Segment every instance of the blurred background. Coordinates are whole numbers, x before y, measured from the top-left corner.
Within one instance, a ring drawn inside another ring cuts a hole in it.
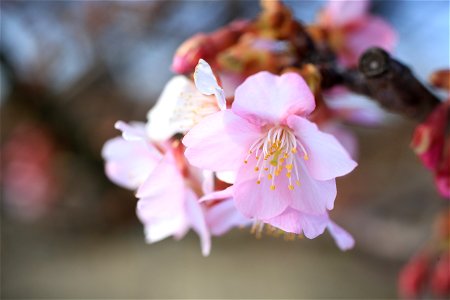
[[[190,234],[180,242],[168,239],[153,245],[145,244],[142,228],[135,216],[135,199],[133,193],[115,186],[105,177],[100,153],[103,142],[119,134],[112,126],[116,120],[143,120],[172,74],[169,69],[174,51],[185,39],[198,32],[210,32],[236,18],[254,18],[259,12],[258,1],[148,1],[144,2],[56,1],[1,1],[0,81],[1,85],[1,298],[352,298],[395,298],[397,274],[401,266],[429,237],[434,216],[442,205],[431,176],[408,147],[415,123],[391,114],[380,128],[352,128],[360,140],[359,166],[355,172],[338,180],[339,192],[334,216],[356,239],[356,249],[342,254],[327,235],[314,240],[286,241],[270,237],[256,238],[245,228],[214,239],[211,257],[202,258],[197,236]],[[398,32],[399,40],[395,56],[411,67],[419,78],[425,80],[433,70],[449,67],[449,1],[374,1],[371,9],[391,23]],[[299,19],[306,23],[313,21],[323,1],[285,1]]]

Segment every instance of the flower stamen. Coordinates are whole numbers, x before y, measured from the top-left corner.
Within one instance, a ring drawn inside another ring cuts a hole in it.
[[[270,190],[275,190],[275,177],[280,175],[285,169],[285,174],[289,181],[288,186],[288,190],[294,190],[294,184],[300,187],[299,173],[297,164],[296,155],[299,155],[298,150],[300,150],[304,160],[308,160],[309,157],[305,147],[297,140],[293,132],[288,128],[281,126],[276,126],[269,129],[266,134],[256,141],[251,145],[244,163],[248,163],[249,158],[254,154],[256,161],[256,165],[254,170],[259,173],[257,183],[259,184],[262,177],[262,171],[268,172],[267,177],[271,181]]]

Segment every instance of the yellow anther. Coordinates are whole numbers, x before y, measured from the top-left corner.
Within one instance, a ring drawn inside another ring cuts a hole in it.
[[[304,156],[304,160],[309,160],[309,157],[306,153]]]
[[[286,175],[286,177],[290,178],[291,177],[291,173],[289,172],[287,172]]]
[[[268,167],[266,167],[265,166],[264,171],[268,171]]]
[[[268,174],[268,178],[270,181],[273,177],[272,174]]]
[[[295,154],[296,152],[297,154],[297,150],[298,149],[295,148],[291,149],[291,152]]]
[[[257,180],[256,183],[259,184],[262,182],[259,180]]]
[[[292,185],[288,185],[289,190],[292,190],[290,191],[294,190],[294,186]]]
[[[291,171],[293,167],[293,165],[291,164],[289,164],[285,166],[288,171]]]
[[[248,160],[244,160],[244,163],[247,164],[248,162]]]
[[[254,171],[255,169],[255,171],[259,171],[259,167],[255,167]]]
[[[270,188],[270,190],[275,190],[275,185],[271,185]]]
[[[286,152],[283,156],[284,158],[288,158],[288,154]]]
[[[300,182],[301,181],[297,180],[296,181],[297,186],[300,186]]]

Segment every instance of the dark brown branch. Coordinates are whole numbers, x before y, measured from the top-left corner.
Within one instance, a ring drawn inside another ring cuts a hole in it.
[[[407,66],[390,57],[390,55],[380,48],[371,48],[360,57],[359,70],[353,70],[345,72],[341,74],[343,83],[354,92],[366,95],[376,101],[387,110],[419,120],[423,120],[440,102],[438,98],[434,95],[418,80]]]

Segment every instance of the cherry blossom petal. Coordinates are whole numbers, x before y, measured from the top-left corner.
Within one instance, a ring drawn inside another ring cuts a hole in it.
[[[106,162],[105,165],[105,170],[107,177],[116,184],[122,187],[130,189],[137,189],[146,179],[160,160],[161,154],[149,150],[150,145],[143,141],[136,141],[132,142],[124,140],[122,137],[117,137],[106,142],[102,150],[102,156]]]
[[[370,47],[379,47],[389,52],[393,51],[397,38],[395,32],[392,27],[381,18],[373,16],[367,16],[359,22],[357,26],[352,26],[350,30],[346,32],[345,47],[351,51],[346,55],[338,57],[345,66],[350,66],[357,65],[360,56]]]
[[[199,92],[205,95],[215,95],[219,108],[222,110],[226,109],[226,102],[225,95],[223,89],[219,85],[215,76],[209,64],[204,60],[200,59],[195,69],[194,78],[195,84]]]
[[[150,138],[156,141],[163,141],[169,139],[175,134],[181,132],[179,124],[173,119],[174,117],[175,111],[180,103],[183,94],[192,93],[196,92],[195,87],[191,80],[184,76],[179,75],[172,78],[166,85],[154,107],[148,112],[147,117],[148,121],[147,126],[147,131]]]
[[[204,208],[198,203],[198,199],[194,192],[187,188],[185,192],[186,196],[186,209],[192,229],[199,235],[202,251],[203,256],[208,256],[210,252],[211,248],[211,237],[206,223],[205,216]]]
[[[198,181],[202,183],[202,191],[205,195],[206,194],[213,192],[214,190],[215,181],[214,174],[212,171],[204,170],[202,170],[202,178]]]
[[[338,246],[342,251],[345,251],[350,249],[354,247],[355,242],[353,238],[348,232],[338,225],[332,221],[330,220],[327,227],[331,235]]]
[[[314,215],[304,214],[302,219],[301,220],[300,219],[303,230],[303,234],[308,238],[313,239],[320,235],[324,232],[329,221],[327,214],[318,215]]]
[[[356,30],[348,33],[346,41],[349,47],[355,51],[359,56],[366,50],[370,47],[380,47],[389,52],[393,51],[397,39],[396,34],[392,27],[386,22],[381,18],[374,16],[367,16],[362,23],[358,24],[359,25]]]
[[[148,243],[152,243],[157,242],[168,237],[179,233],[183,229],[185,233],[188,226],[186,218],[184,214],[180,214],[170,217],[160,218],[156,218],[144,224],[144,231],[146,240]]]
[[[122,121],[117,121],[115,124],[115,128],[122,131],[122,136],[124,140],[131,142],[141,142],[145,144],[148,154],[157,159],[162,159],[162,154],[154,145],[151,141],[145,129],[145,124],[140,122],[131,122],[128,124]]]
[[[224,199],[229,198],[231,198],[233,194],[234,188],[235,187],[231,186],[227,188],[226,189],[209,193],[200,198],[199,202],[203,202],[207,201]]]
[[[185,156],[192,165],[204,169],[216,171],[230,171],[237,170],[243,162],[250,146],[257,139],[260,134],[260,129],[256,126],[239,117],[229,110],[225,110],[216,113],[204,119],[187,133],[182,142],[187,148],[185,152]]]
[[[329,26],[341,26],[353,22],[357,21],[366,15],[369,5],[369,0],[357,0],[359,1],[351,0],[338,0],[340,1],[333,0],[329,0],[323,12],[324,20]]]
[[[185,214],[184,201],[185,203],[185,187],[176,182],[173,192],[168,190],[172,188],[170,184],[166,183],[164,187],[168,193],[149,194],[149,196],[140,198],[137,204],[136,212],[138,217],[144,224],[153,222],[154,219],[171,218],[176,215]],[[155,182],[155,184],[159,184],[162,182]]]
[[[300,212],[292,208],[288,208],[288,209],[278,216],[265,221],[264,222],[281,229],[287,232],[299,234],[303,233],[308,238],[312,239],[323,233],[328,223],[328,219],[327,214],[317,215],[312,215]]]
[[[140,122],[132,122],[128,124],[122,121],[117,121],[114,126],[118,130],[122,131],[122,136],[125,140],[130,141],[147,141],[149,138],[146,133],[145,128],[145,124]]]
[[[321,180],[327,180],[347,174],[353,170],[358,164],[354,161],[353,161],[342,145],[332,135],[321,132],[317,127],[317,125],[303,118],[296,116],[290,116],[288,119],[288,125],[294,132],[299,141],[306,149],[308,156],[308,158],[305,163],[311,176],[316,179]]]
[[[327,122],[319,127],[324,132],[333,135],[345,149],[348,152],[352,159],[357,160],[358,156],[358,143],[356,138],[352,131],[347,129],[340,124],[336,122]]]
[[[245,164],[239,169],[234,186],[234,197],[236,206],[241,213],[250,218],[255,218],[259,220],[265,220],[276,216],[283,212],[289,205],[292,201],[292,194],[288,187],[288,183],[285,176],[276,176],[274,179],[275,190],[271,190],[272,181],[262,177],[260,179],[260,184],[257,184],[258,176],[258,172],[253,169],[256,164],[256,159],[252,156],[248,159],[248,164]]]
[[[275,75],[268,72],[260,72],[247,78],[236,90],[235,99],[232,105],[233,112],[255,124],[262,125],[270,123],[275,124],[283,123],[285,118],[289,115],[296,114],[305,116],[311,113],[315,107],[314,97],[307,85],[301,76],[295,73],[286,73],[280,76]]]
[[[234,204],[234,201],[230,198],[213,205],[212,207],[207,210],[206,215],[206,221],[212,235],[217,236],[221,235],[225,233],[234,227],[241,226],[246,226],[250,224],[252,220],[243,216],[236,208]]]
[[[174,207],[181,207],[184,200],[185,186],[184,179],[178,169],[172,153],[168,152],[158,164],[150,175],[146,180],[139,188],[136,194],[137,198],[150,199],[157,199],[152,201],[160,202],[161,208],[159,211],[163,212],[162,207],[167,207],[168,212]],[[141,201],[138,204],[138,211],[141,211],[141,205],[143,206],[145,202]],[[152,213],[159,213],[158,210]]]
[[[284,212],[277,216],[263,221],[264,222],[282,230],[286,232],[301,234],[302,232],[301,219],[303,214],[296,210],[291,208],[287,208]]]
[[[226,183],[232,184],[235,182],[237,173],[233,171],[221,171],[223,172],[218,172],[216,173],[216,177],[220,180]]]
[[[297,157],[297,164],[299,176],[300,186],[295,186],[294,190],[288,192],[292,193],[292,200],[291,207],[302,212],[317,215],[321,215],[325,213],[327,209],[329,210],[333,209],[335,200],[337,193],[335,179],[332,179],[324,181],[314,179],[309,173],[308,169],[304,164],[303,158]]]
[[[190,225],[187,219],[187,215],[186,217],[186,223],[182,226],[179,227],[178,230],[173,233],[173,238],[176,240],[180,240],[188,233],[190,229]]]
[[[186,164],[187,168],[187,179],[191,182],[195,183],[195,185],[200,184],[201,186],[201,192],[205,194],[213,192],[215,188],[215,179],[214,172],[208,170],[204,170],[193,166],[187,163],[184,156],[184,147],[180,146],[179,151],[181,152],[176,155],[179,165],[183,165]]]

